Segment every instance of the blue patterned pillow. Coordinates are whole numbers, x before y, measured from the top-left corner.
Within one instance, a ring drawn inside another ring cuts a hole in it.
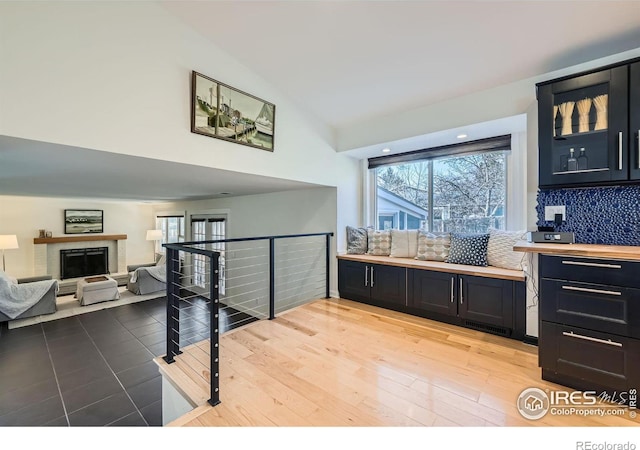
[[[473,234],[451,233],[451,241],[449,255],[446,262],[450,263],[471,265],[478,266],[488,266],[487,256],[489,237],[489,233],[481,234]]]

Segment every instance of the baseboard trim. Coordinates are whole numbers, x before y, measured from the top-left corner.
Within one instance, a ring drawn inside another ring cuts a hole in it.
[[[538,337],[533,336],[529,335],[525,335],[523,339],[523,342],[527,344],[538,346]]]

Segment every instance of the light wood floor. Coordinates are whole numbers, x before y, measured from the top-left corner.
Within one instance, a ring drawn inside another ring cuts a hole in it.
[[[200,407],[173,422],[171,426],[618,426],[639,425],[627,415],[623,417],[546,416],[540,420],[532,421],[522,418],[516,408],[516,399],[524,388],[565,389],[560,386],[542,381],[537,363],[537,347],[512,340],[344,300],[319,300],[284,313],[273,321],[262,320],[221,336],[220,394],[222,403],[213,408],[204,403],[209,398],[208,341],[186,348],[173,365],[160,363],[162,371],[183,389]]]

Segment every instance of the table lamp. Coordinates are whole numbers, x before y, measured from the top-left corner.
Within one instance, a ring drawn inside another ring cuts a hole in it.
[[[154,241],[154,256],[156,252],[156,241],[162,240],[162,230],[158,229],[153,229],[155,230],[147,230],[146,235],[146,240],[150,241]]]

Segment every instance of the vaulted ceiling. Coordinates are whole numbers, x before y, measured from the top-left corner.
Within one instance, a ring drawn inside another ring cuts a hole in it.
[[[287,95],[312,117],[339,132],[374,119],[399,113],[640,47],[640,2],[634,1],[402,1],[356,1],[324,0],[306,1],[183,0],[158,2],[167,11]],[[184,198],[212,197],[225,190],[236,195],[313,187],[308,184],[202,168],[183,170],[164,162],[97,152],[78,154],[82,149],[56,146],[57,163],[48,163],[50,146],[32,141],[2,138],[0,144],[4,159],[0,172],[0,194],[70,196],[80,192],[90,197],[168,200],[178,190]],[[521,116],[476,125],[476,139],[523,129],[525,121]],[[454,130],[442,130],[429,136],[431,145],[445,145],[456,134]],[[422,136],[409,136],[394,151],[413,150],[422,146]],[[372,155],[370,147],[350,151],[351,156],[362,158]],[[168,192],[160,192],[155,188],[158,177],[163,177]],[[72,167],[84,176],[68,177],[65,167]],[[50,177],[39,176],[40,186],[33,175],[40,172],[49,173]],[[200,177],[190,176],[192,170],[201,171]],[[130,172],[127,182],[117,182]]]

